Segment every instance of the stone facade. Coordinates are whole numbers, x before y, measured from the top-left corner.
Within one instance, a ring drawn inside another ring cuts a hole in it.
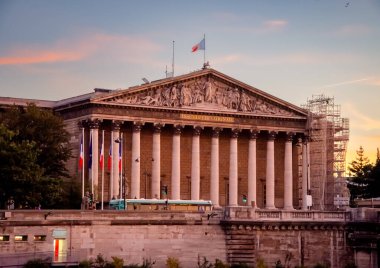
[[[33,211],[19,210],[6,213],[0,222],[0,261],[1,265],[21,264],[35,256],[46,256],[56,263],[77,263],[82,260],[94,258],[100,253],[109,260],[114,256],[121,258],[127,263],[142,263],[144,259],[155,261],[154,267],[163,268],[167,259],[171,257],[177,258],[184,268],[197,267],[198,256],[212,262],[219,259],[226,263],[244,263],[255,266],[261,258],[270,267],[274,267],[277,260],[286,265],[311,267],[318,263],[338,268],[344,267],[351,261],[356,261],[357,267],[377,267],[377,250],[371,246],[378,235],[378,223],[362,221],[357,223],[353,221],[354,214],[347,212],[286,212],[267,210],[247,210],[242,208],[230,209],[230,211],[208,213],[164,211]],[[45,238],[40,241],[38,237]]]
[[[71,173],[84,181],[84,191],[94,192],[95,198],[100,202],[101,170],[98,164],[101,142],[104,132],[104,156],[107,167],[108,151],[112,151],[113,167],[104,171],[104,201],[123,196],[130,198],[162,198],[160,189],[161,185],[167,185],[170,199],[211,199],[215,206],[243,205],[243,196],[247,196],[248,204],[264,208],[307,208],[306,201],[307,189],[299,190],[311,185],[300,183],[309,179],[298,170],[305,169],[309,162],[301,160],[308,155],[303,155],[301,142],[308,134],[307,124],[308,116],[306,111],[300,108],[211,69],[206,69],[186,75],[156,81],[147,84],[122,90],[97,92],[94,96],[87,98],[75,98],[57,102],[54,108],[64,118],[72,138],[71,142],[75,158],[67,164]],[[84,169],[78,171],[77,164],[81,139],[84,144]],[[118,168],[119,150],[122,156],[122,169]],[[90,170],[87,162],[90,154],[93,166]],[[159,124],[159,131],[155,131]],[[91,139],[91,153],[89,152]]]

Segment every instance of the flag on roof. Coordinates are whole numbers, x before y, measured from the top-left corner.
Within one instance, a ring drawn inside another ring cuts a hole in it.
[[[205,39],[204,37],[201,41],[192,47],[192,52],[195,52],[199,50],[205,50]]]

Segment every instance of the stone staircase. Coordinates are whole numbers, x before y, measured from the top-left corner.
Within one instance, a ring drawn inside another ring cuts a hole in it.
[[[248,234],[247,230],[241,229],[235,226],[225,226],[226,241],[227,257],[227,261],[231,264],[236,264],[243,263],[253,267],[255,263],[255,240],[253,234]]]

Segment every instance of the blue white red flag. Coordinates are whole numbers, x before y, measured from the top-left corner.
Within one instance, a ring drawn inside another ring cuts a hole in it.
[[[103,171],[104,163],[104,154],[103,149],[104,151],[104,146],[102,143],[101,148],[99,161],[100,165],[100,167]]]
[[[121,171],[122,157],[122,144],[120,141],[119,148],[119,161],[118,165],[119,169],[119,174]]]
[[[192,52],[195,52],[199,50],[205,50],[205,38],[203,38],[200,42],[192,47]]]
[[[82,170],[83,166],[84,155],[83,148],[83,137],[81,137],[80,149],[80,153],[78,166],[79,170]]]
[[[88,168],[91,169],[92,167],[92,132],[90,135],[89,151],[89,157]]]
[[[108,171],[110,171],[112,167],[112,142],[111,142],[109,150],[108,161]]]

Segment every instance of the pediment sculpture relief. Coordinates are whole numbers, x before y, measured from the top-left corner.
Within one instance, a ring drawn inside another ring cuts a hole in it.
[[[205,78],[193,81],[175,83],[167,87],[155,88],[142,92],[138,92],[132,95],[127,95],[112,101],[125,104],[150,106],[165,107],[205,109],[206,110],[218,110],[242,112],[250,112],[263,115],[267,114],[292,115],[292,112],[278,107],[247,91],[236,87],[232,87],[211,79]]]

